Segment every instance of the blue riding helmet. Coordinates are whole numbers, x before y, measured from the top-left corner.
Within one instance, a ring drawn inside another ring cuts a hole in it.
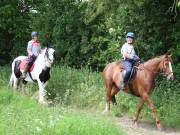
[[[34,31],[31,33],[32,38],[33,37],[36,37],[40,34],[38,32]]]
[[[126,36],[127,39],[129,37],[134,38],[135,36],[136,35],[132,32],[128,32]]]

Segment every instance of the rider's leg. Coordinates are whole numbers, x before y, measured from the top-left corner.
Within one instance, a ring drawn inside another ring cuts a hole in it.
[[[22,74],[22,77],[23,79],[26,78],[26,75],[29,69],[32,65],[34,62],[36,58],[34,56],[30,56],[28,60],[28,62],[25,66],[24,70]]]
[[[132,64],[131,61],[125,60],[123,62],[125,67],[125,71],[123,71],[122,75],[123,81],[121,82],[120,89],[123,89],[121,90],[125,89],[125,86],[129,79],[129,77],[131,73],[132,68]]]
[[[24,68],[24,70],[22,74],[22,78],[25,79],[26,77],[26,75],[30,67],[29,64],[26,64]]]

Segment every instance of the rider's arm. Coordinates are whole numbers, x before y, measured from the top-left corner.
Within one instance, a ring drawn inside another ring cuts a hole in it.
[[[132,59],[136,61],[137,60],[140,58],[135,54],[135,52],[133,48],[130,48],[126,45],[128,44],[124,44],[122,47],[121,52],[124,58]]]
[[[133,56],[129,53],[127,51],[123,51],[122,53],[125,58],[133,59]]]
[[[32,54],[32,42],[30,41],[29,40],[27,48],[28,56],[31,56]]]
[[[40,51],[42,51],[41,44],[40,45],[39,49],[40,47]]]
[[[121,51],[121,53],[124,58],[127,58],[132,59],[133,58],[131,54],[130,52],[129,54],[129,50],[127,44],[126,43],[122,46]]]

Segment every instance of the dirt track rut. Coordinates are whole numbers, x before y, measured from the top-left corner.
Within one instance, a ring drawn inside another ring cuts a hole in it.
[[[153,123],[144,122],[146,121],[139,120],[138,125],[138,127],[133,126],[132,121],[133,120],[125,116],[121,117],[118,117],[117,120],[117,124],[121,126],[125,132],[129,135],[180,135],[180,130],[173,129],[167,128],[163,128],[163,131],[160,131],[156,128],[155,123],[151,124]]]

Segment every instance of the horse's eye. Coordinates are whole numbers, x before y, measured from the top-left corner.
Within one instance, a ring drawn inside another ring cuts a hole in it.
[[[165,68],[168,68],[169,64],[167,63],[165,63]]]

